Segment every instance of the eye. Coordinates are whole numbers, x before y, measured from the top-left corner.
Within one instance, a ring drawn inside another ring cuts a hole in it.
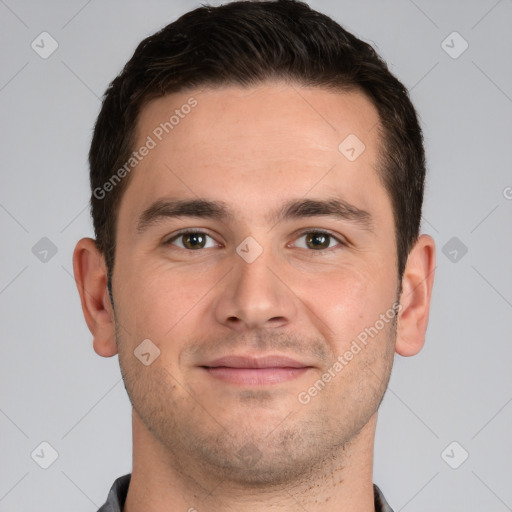
[[[346,243],[329,233],[324,231],[315,230],[313,231],[303,232],[297,239],[297,241],[304,239],[303,245],[298,245],[300,248],[311,249],[318,252],[333,248],[337,244],[331,245],[331,243],[336,242],[343,247]]]
[[[184,231],[175,235],[164,243],[166,245],[176,245],[176,246],[184,249],[193,250],[208,248],[217,246],[212,237],[204,232],[199,230],[187,230],[189,231]],[[211,239],[214,242],[207,245],[207,238]],[[176,241],[181,241],[181,243],[173,243]]]
[[[346,246],[346,243],[328,232],[320,230],[306,231],[299,235],[295,242],[299,248],[307,249],[311,249],[315,252],[321,252],[339,246]],[[182,249],[192,250],[196,250],[215,247],[218,245],[212,237],[203,231],[194,229],[190,229],[176,234],[166,241],[163,245],[171,245],[176,246]],[[209,238],[212,242],[207,242]],[[303,242],[299,241],[303,238]]]

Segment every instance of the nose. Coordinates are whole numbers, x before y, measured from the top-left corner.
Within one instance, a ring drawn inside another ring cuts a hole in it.
[[[294,320],[297,310],[297,303],[298,299],[286,281],[277,259],[271,257],[270,251],[264,251],[254,261],[248,262],[236,252],[234,256],[233,270],[229,274],[214,306],[217,321],[225,326],[238,331],[284,327]]]

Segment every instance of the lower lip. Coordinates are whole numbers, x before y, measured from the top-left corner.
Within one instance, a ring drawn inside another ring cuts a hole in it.
[[[285,367],[269,368],[243,368],[221,367],[204,368],[212,376],[218,379],[235,384],[248,385],[263,385],[274,384],[295,379],[302,375],[311,368],[306,367],[296,368]]]

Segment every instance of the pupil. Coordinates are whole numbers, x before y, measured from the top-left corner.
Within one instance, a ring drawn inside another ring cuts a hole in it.
[[[308,243],[312,243],[314,247],[318,247],[325,244],[328,237],[328,235],[326,235],[319,233],[312,233],[308,238]]]
[[[204,237],[199,233],[193,233],[186,235],[185,240],[187,241],[184,243],[188,246],[189,245],[194,248],[201,246],[204,242]]]

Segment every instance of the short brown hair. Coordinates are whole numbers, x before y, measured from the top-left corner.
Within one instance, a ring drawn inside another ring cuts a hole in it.
[[[186,89],[205,86],[239,85],[250,87],[271,79],[283,79],[301,85],[341,91],[359,90],[366,94],[378,110],[383,151],[379,167],[379,176],[391,199],[394,217],[398,259],[398,274],[401,278],[408,255],[419,234],[425,175],[425,162],[422,133],[415,110],[403,85],[391,72],[373,48],[350,33],[329,17],[310,8],[306,3],[296,0],[236,1],[217,7],[203,6],[189,12],[141,42],[121,72],[108,86],[95,127],[89,154],[91,194],[91,210],[98,249],[104,254],[108,271],[109,293],[115,258],[116,226],[120,200],[130,181],[130,173],[106,194],[97,193],[129,158],[133,148],[138,116],[142,108],[150,99]]]

